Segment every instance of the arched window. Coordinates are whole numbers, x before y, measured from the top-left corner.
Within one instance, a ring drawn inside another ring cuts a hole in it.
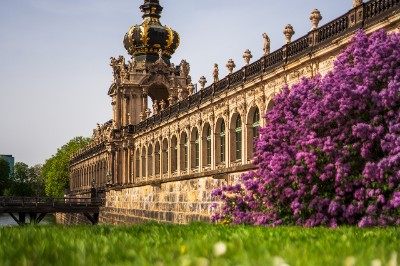
[[[198,168],[199,166],[199,155],[200,157],[199,148],[200,150],[199,141],[199,136],[197,128],[194,128],[191,133],[191,138],[190,136],[191,143],[190,141],[191,164],[191,168]]]
[[[260,115],[259,110],[260,109],[256,108],[253,115],[252,133],[252,153],[254,153],[255,146],[254,148],[255,141],[258,137],[259,139],[259,133],[260,119]]]
[[[236,121],[235,124],[235,158],[236,160],[240,160],[242,157],[242,121],[240,115],[237,115]]]
[[[199,167],[199,159],[200,155],[199,153],[200,149],[199,144],[199,135],[197,130],[196,129],[195,136],[195,144],[194,142],[195,146],[195,167]]]
[[[206,152],[207,156],[206,161],[207,165],[211,165],[211,128],[208,124],[208,126],[206,134]]]
[[[140,177],[140,155],[139,148],[136,152],[135,161],[135,175],[137,178]]]
[[[188,166],[188,140],[187,135],[184,131],[181,136],[181,151],[180,160],[181,170],[187,170]]]
[[[158,141],[155,146],[154,160],[155,162],[155,175],[159,175],[160,173],[160,145]]]
[[[148,152],[148,161],[147,165],[148,169],[148,175],[149,177],[153,175],[153,149],[152,145],[149,145]]]
[[[177,157],[178,153],[178,148],[176,135],[175,137],[174,135],[171,141],[171,171],[173,172],[177,171],[178,159]]]
[[[142,150],[142,159],[141,157],[142,161],[142,177],[146,177],[146,171],[147,167],[146,162],[146,150],[144,147]]]
[[[220,131],[219,135],[220,141],[220,153],[219,155],[221,164],[222,163],[224,163],[226,159],[225,142],[226,138],[225,125],[224,121],[222,120],[220,127]]]
[[[163,169],[162,173],[164,174],[168,173],[168,163],[169,165],[168,156],[168,142],[166,138],[163,142],[162,153],[163,158],[162,156],[163,163],[162,161],[163,166],[162,169]]]

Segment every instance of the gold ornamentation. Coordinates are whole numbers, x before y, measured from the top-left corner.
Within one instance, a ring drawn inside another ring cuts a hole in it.
[[[167,44],[166,48],[168,48],[173,44],[174,36],[173,32],[171,28],[167,26],[165,26],[166,29],[168,33],[168,38],[166,42]]]
[[[147,46],[150,39],[148,36],[150,26],[148,24],[144,23],[143,23],[141,27],[140,25],[141,32],[141,36],[142,36],[141,40],[142,40],[144,46]]]

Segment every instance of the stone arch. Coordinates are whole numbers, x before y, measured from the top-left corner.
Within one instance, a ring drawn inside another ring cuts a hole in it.
[[[147,162],[146,158],[147,156],[146,147],[144,146],[142,147],[141,158],[141,177],[144,178],[147,176]]]
[[[178,140],[176,136],[177,135],[173,135],[171,139],[171,146],[170,150],[171,154],[171,172],[176,172],[178,169]]]
[[[202,166],[211,166],[212,162],[212,128],[209,122],[207,122],[203,124],[202,135],[201,139],[202,157]]]
[[[242,116],[237,112],[236,112],[232,114],[230,122],[230,129],[229,127],[230,134],[230,138],[232,145],[230,157],[232,162],[239,161],[242,159],[243,147],[243,125]]]
[[[247,134],[247,139],[246,143],[247,147],[247,158],[249,159],[253,158],[253,154],[255,150],[254,147],[255,139],[259,137],[259,128],[261,124],[261,114],[260,109],[258,106],[254,106],[249,109],[249,110],[247,114],[246,125]]]
[[[214,130],[215,134],[215,143],[214,148],[215,154],[214,156],[216,165],[225,164],[227,155],[226,149],[227,145],[226,146],[227,138],[227,129],[226,124],[224,118],[218,118],[216,122]]]
[[[168,102],[169,94],[170,94],[169,89],[171,86],[167,78],[163,75],[149,75],[144,79],[142,80],[141,85],[147,92],[147,95],[151,98],[153,102],[157,100],[159,104],[161,100],[164,100],[168,106]]]
[[[199,135],[199,131],[197,127],[193,127],[191,131],[190,138],[190,152],[191,162],[190,162],[192,170],[193,169],[198,169],[200,164],[200,148]]]
[[[135,155],[135,177],[138,178],[140,177],[140,149],[139,146],[136,150]]]
[[[154,166],[153,159],[153,147],[152,143],[150,143],[147,150],[147,171],[148,177],[154,176],[153,175],[153,164]]]
[[[154,150],[154,172],[156,176],[160,175],[161,156],[161,149],[160,142],[158,141],[156,141],[154,145],[155,145]]]
[[[162,142],[162,174],[167,174],[168,172],[169,165],[168,154],[168,149],[169,147],[168,140],[166,137]]]
[[[266,106],[267,106],[265,112],[266,113],[267,113],[274,108],[274,104],[275,106],[273,99],[271,99]],[[263,116],[263,117],[264,127],[265,125],[265,124],[269,122],[269,120]]]
[[[179,143],[180,149],[180,170],[183,171],[187,171],[189,166],[188,161],[189,163],[189,139],[186,130],[183,130],[180,135],[180,145]]]

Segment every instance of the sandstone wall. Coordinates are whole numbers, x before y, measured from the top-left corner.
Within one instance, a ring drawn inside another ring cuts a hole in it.
[[[150,186],[136,187],[118,190],[111,190],[106,193],[106,205],[102,210],[100,216],[100,223],[117,224],[130,224],[154,221],[183,224],[195,221],[200,221],[209,222],[210,218],[214,211],[211,207],[212,203],[216,202],[216,198],[212,194],[213,190],[229,183],[234,183],[239,181],[240,173],[229,175],[227,179],[215,179],[211,177],[205,177],[187,180],[164,183],[158,186]]]

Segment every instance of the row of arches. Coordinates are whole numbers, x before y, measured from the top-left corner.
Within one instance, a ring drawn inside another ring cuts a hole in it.
[[[105,188],[109,177],[106,175],[110,175],[108,170],[107,163],[106,159],[103,159],[93,164],[71,169],[70,187],[72,191],[81,190],[88,190],[93,187],[100,188]]]
[[[200,127],[194,127],[189,130],[184,130],[178,134],[174,134],[167,138],[161,139],[149,144],[135,147],[133,167],[135,170],[134,175],[135,179],[146,179],[162,176],[195,173],[201,171],[228,167],[232,165],[248,163],[252,159],[252,155],[254,151],[254,139],[259,136],[258,130],[261,123],[259,107],[254,107],[250,109],[247,119],[247,123],[244,124],[242,117],[239,113],[234,113],[231,117],[229,123],[222,118],[217,119],[214,126],[207,122]]]

